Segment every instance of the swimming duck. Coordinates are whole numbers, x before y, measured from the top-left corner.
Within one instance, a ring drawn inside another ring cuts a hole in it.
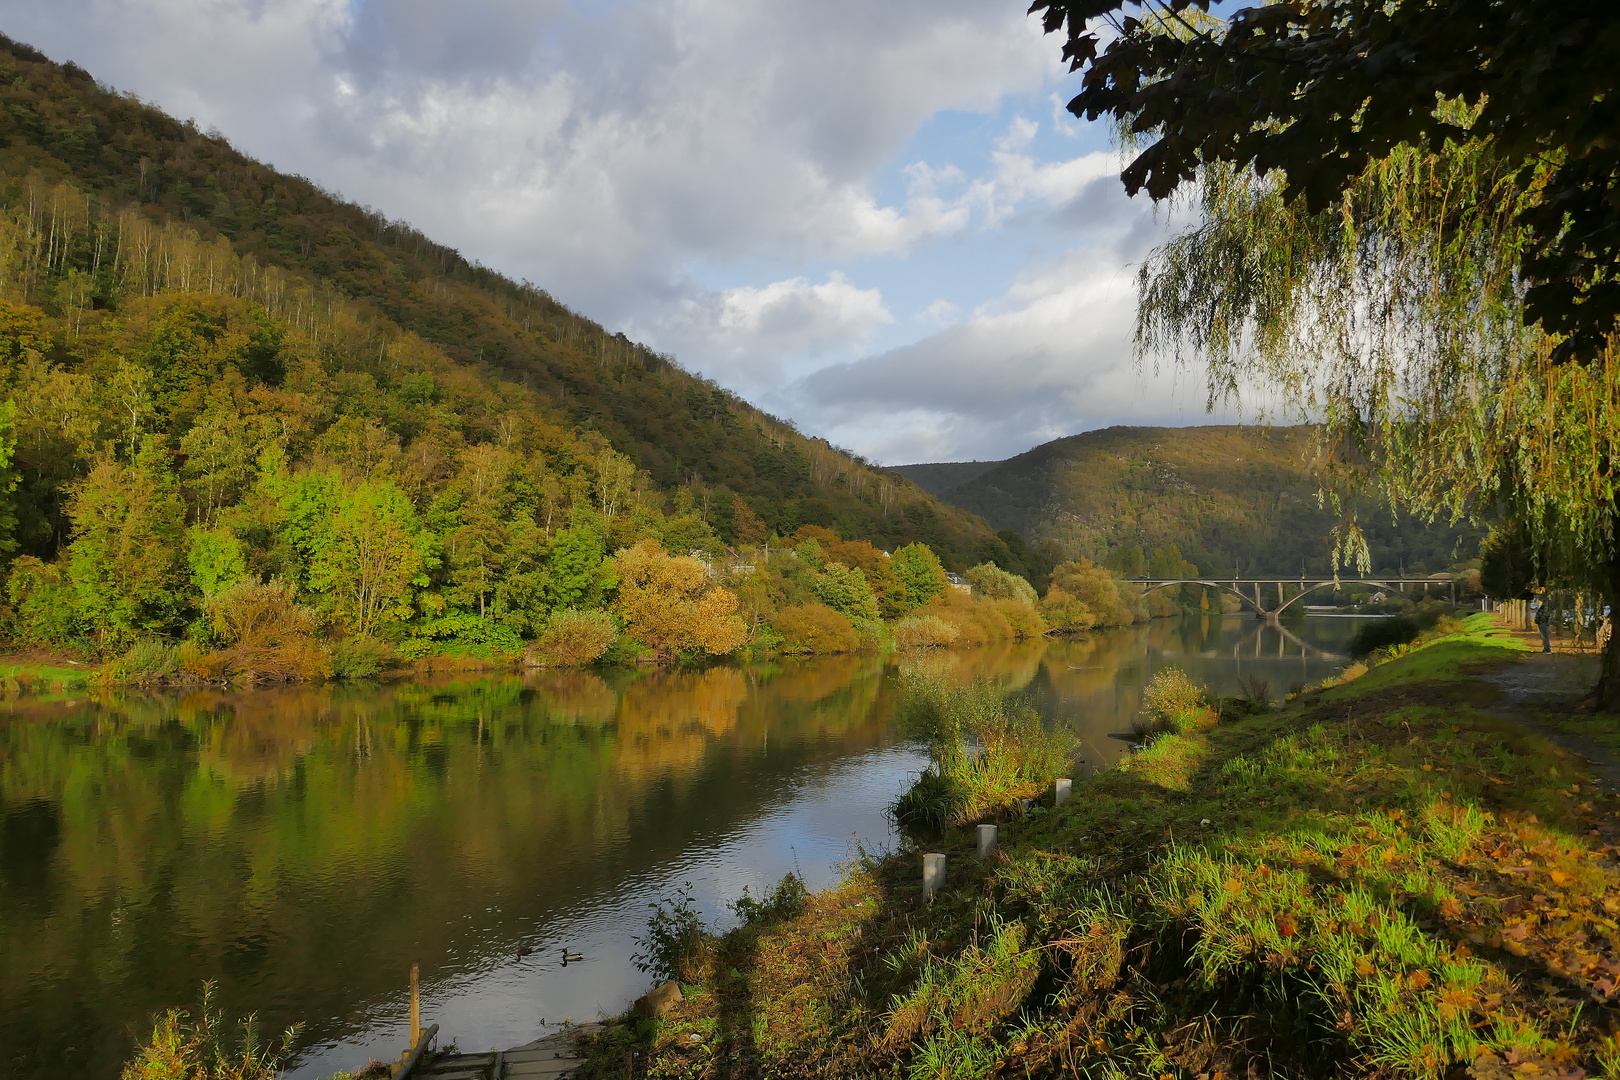
[[[574,952],[565,947],[562,951],[563,957],[562,963],[565,967],[571,962],[581,962],[584,958],[582,953]]]

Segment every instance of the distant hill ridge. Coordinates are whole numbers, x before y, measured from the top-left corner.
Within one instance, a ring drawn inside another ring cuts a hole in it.
[[[1116,426],[1051,441],[1002,462],[936,463],[897,466],[893,469],[943,500],[982,516],[999,530],[1014,530],[1036,547],[1118,564],[1123,548],[1147,553],[1173,544],[1206,575],[1329,573],[1334,516],[1318,505],[1314,446],[1311,428],[1211,425],[1182,428]],[[1359,512],[1377,571],[1436,571],[1475,554],[1468,530],[1393,519],[1387,508],[1367,507]]]

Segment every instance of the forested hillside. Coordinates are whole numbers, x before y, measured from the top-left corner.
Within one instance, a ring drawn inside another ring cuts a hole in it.
[[[547,664],[869,648],[896,627],[924,625],[938,642],[1043,630],[1022,601],[1009,622],[982,604],[905,623],[908,614],[944,595],[943,564],[960,569],[1010,551],[980,520],[767,415],[650,351],[571,312],[534,286],[514,284],[403,226],[242,157],[227,142],[97,86],[88,74],[0,38],[0,484],[0,630],[17,646],[65,649],[119,662],[128,673],[195,678],[362,676],[395,657],[530,655]],[[772,536],[795,537],[801,553],[762,555]],[[816,536],[854,563],[821,558],[804,537]]]
[[[409,333],[484,379],[497,378],[526,390],[521,411],[581,432],[598,432],[665,493],[685,486],[722,539],[738,539],[732,492],[770,529],[786,535],[809,523],[891,547],[921,539],[954,565],[964,565],[987,531],[969,516],[941,506],[902,480],[760,412],[707,380],[565,308],[540,288],[502,277],[375,210],[342,202],[303,178],[281,174],[238,153],[219,133],[204,133],[128,96],[104,92],[87,72],[0,37],[0,204],[10,220],[7,253],[20,261],[3,284],[6,294],[71,322],[73,334],[128,298],[172,290],[249,298],[295,330],[336,374],[370,378],[385,391],[413,376],[388,356],[388,341]]]
[[[1153,552],[1175,547],[1203,573],[1226,576],[1238,568],[1242,574],[1328,574],[1335,518],[1318,504],[1310,429],[1205,426],[1188,428],[1115,427],[1048,442],[948,488],[930,488],[944,500],[982,516],[999,530],[1014,530],[1054,558],[1090,558],[1134,573],[1146,569]],[[1477,554],[1477,542],[1469,530],[1394,518],[1387,508],[1368,506],[1357,510],[1358,523],[1368,535],[1375,572],[1436,572]],[[948,474],[943,464],[897,467],[923,485]]]

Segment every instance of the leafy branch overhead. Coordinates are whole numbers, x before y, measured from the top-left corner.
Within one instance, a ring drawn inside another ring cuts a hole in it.
[[[1614,57],[1620,54],[1620,20],[1610,5],[1571,5],[1545,0],[1298,0],[1241,8],[1223,24],[1207,18],[1209,0],[1035,0],[1048,32],[1067,31],[1063,55],[1084,81],[1069,109],[1086,118],[1112,117],[1145,145],[1122,174],[1127,188],[1164,200],[1214,162],[1285,176],[1284,200],[1302,198],[1311,213],[1333,206],[1371,165],[1403,146],[1439,147],[1446,141],[1482,140],[1517,188],[1535,194],[1517,209],[1516,221],[1527,233],[1525,320],[1561,337],[1557,359],[1591,360],[1602,350],[1620,312],[1620,148],[1612,134],[1620,124]]]

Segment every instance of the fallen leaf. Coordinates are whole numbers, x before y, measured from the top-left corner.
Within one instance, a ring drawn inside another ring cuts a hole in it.
[[[1447,896],[1443,899],[1437,908],[1439,912],[1443,917],[1454,919],[1462,914],[1462,908],[1455,898]]]
[[[1571,884],[1575,881],[1574,875],[1558,869],[1554,869],[1550,871],[1550,878],[1555,885],[1562,886],[1567,886]]]

